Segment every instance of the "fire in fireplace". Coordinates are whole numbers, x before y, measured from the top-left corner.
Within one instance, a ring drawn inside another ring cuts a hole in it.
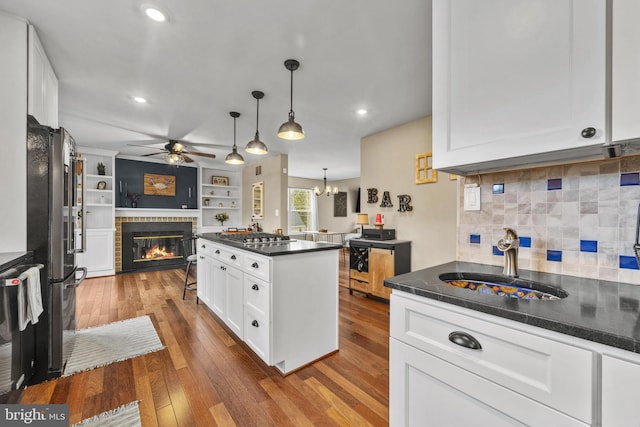
[[[185,257],[182,240],[191,236],[192,226],[190,222],[133,222],[123,223],[122,232],[122,272],[147,269],[174,268],[183,264]]]

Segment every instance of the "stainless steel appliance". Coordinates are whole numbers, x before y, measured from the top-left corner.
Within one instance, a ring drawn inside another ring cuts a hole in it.
[[[240,243],[245,245],[280,244],[286,244],[293,241],[290,236],[284,235],[260,232],[256,232],[252,233],[219,233],[218,237],[222,239]]]
[[[18,313],[20,288],[27,287],[25,271],[34,266],[32,254],[28,252],[18,253],[0,253],[0,403],[13,403],[18,401],[20,394],[18,390],[22,384],[31,379],[32,373],[32,365],[34,358],[34,326],[30,323],[20,326]]]
[[[77,157],[75,141],[64,128],[54,129],[41,125],[29,115],[27,138],[28,171],[27,182],[27,216],[28,224],[27,249],[34,252],[34,262],[44,265],[41,280],[44,313],[35,328],[35,347],[34,382],[60,376],[67,358],[72,348],[75,331],[75,316],[76,288],[86,276],[86,269],[77,267],[75,254],[84,250],[86,233],[86,221],[82,221],[82,242],[76,242],[75,225],[85,214],[82,202],[84,198],[84,169],[82,161]]]

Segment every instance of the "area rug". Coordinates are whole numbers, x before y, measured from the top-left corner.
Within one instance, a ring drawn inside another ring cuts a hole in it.
[[[138,400],[109,411],[104,412],[93,417],[85,419],[78,423],[72,425],[72,427],[141,427],[140,415],[138,405]]]
[[[76,373],[103,366],[160,350],[164,348],[149,317],[142,316],[135,318],[117,322],[101,326],[84,329],[76,331],[75,342],[73,349],[65,367],[63,376],[68,376]]]

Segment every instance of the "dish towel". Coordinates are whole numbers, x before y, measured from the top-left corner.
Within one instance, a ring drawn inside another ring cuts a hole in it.
[[[18,322],[19,330],[23,331],[30,322],[35,325],[38,321],[40,315],[43,311],[40,281],[40,269],[37,267],[30,267],[24,274],[26,278],[22,285],[18,285]]]

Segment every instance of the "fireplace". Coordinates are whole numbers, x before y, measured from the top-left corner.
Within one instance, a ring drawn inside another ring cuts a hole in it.
[[[185,257],[190,254],[184,254],[182,239],[192,236],[192,222],[128,222],[122,224],[122,272],[163,269],[181,267],[185,262]]]

